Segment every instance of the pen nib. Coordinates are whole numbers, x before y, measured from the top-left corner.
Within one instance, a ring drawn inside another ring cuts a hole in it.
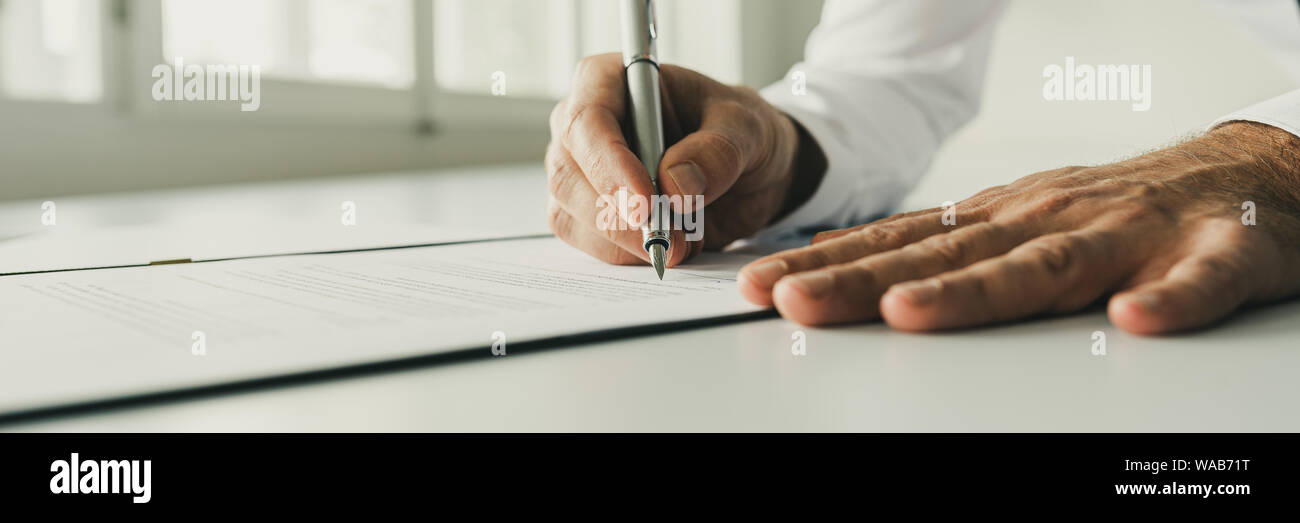
[[[666,250],[664,246],[657,243],[651,246],[651,250],[650,252],[653,266],[660,280],[662,280],[666,263]]]

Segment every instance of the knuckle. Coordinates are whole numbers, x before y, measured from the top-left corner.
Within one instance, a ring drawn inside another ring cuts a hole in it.
[[[548,206],[548,225],[551,231],[557,236],[563,238],[567,238],[571,229],[569,225],[567,215],[560,206],[552,200]]]
[[[819,267],[823,267],[831,264],[831,260],[826,247],[818,246],[809,246],[793,250],[786,254],[780,255],[779,259],[783,259],[792,269],[805,269]]]
[[[1132,185],[1129,189],[1131,197],[1140,200],[1148,200],[1157,197],[1161,192],[1160,187],[1155,183],[1140,183]]]
[[[1066,274],[1077,265],[1081,241],[1076,235],[1065,235],[1053,239],[1029,243],[1024,246],[1031,258],[1032,262],[1040,269],[1052,276],[1058,276]]]
[[[892,246],[904,244],[908,237],[904,230],[892,223],[874,227],[869,227],[852,233],[848,236],[854,239],[863,250],[873,250],[885,246]]]
[[[1240,226],[1237,216],[1230,219],[1220,218],[1212,219],[1205,225],[1206,229],[1224,245],[1233,247],[1243,251],[1254,244],[1255,240],[1250,228]]]
[[[701,130],[698,137],[702,147],[719,155],[721,160],[728,169],[739,169],[742,163],[743,156],[740,148],[732,137],[725,133],[715,130]]]
[[[551,155],[548,155],[548,164],[547,173],[548,189],[550,194],[556,197],[563,197],[569,195],[573,189],[572,185],[574,178],[572,171],[567,162],[557,159],[552,159]]]
[[[993,276],[983,275],[979,276],[967,275],[969,276],[953,277],[940,276],[939,279],[944,286],[963,289],[969,294],[973,308],[969,310],[981,323],[1002,321],[1011,319],[1010,314],[1004,312],[1005,307],[998,304],[996,288],[1000,286],[995,282]]]
[[[1217,255],[1203,258],[1196,263],[1196,267],[1198,271],[1209,279],[1220,282],[1230,280],[1236,275],[1241,273],[1245,270],[1246,262],[1240,255],[1224,253]]]
[[[1029,212],[1033,215],[1040,217],[1058,214],[1076,203],[1080,196],[1080,192],[1069,189],[1052,189],[1044,192],[1037,198],[1031,201]]]
[[[757,107],[753,102],[748,102],[742,99],[738,99],[735,94],[729,94],[723,97],[715,97],[709,101],[707,112],[711,114],[711,120],[718,122],[720,126],[728,130],[728,134],[754,133],[761,134],[765,130],[764,121],[756,111]]]
[[[572,143],[574,137],[573,134],[580,121],[591,107],[591,104],[570,104],[566,106],[563,127],[560,133],[561,138],[564,143]]]
[[[622,245],[621,241],[631,233],[632,229],[618,225],[612,224],[593,223],[592,229],[604,239],[613,244],[618,245]]]
[[[959,212],[960,218],[966,223],[975,222],[975,224],[987,224],[989,220],[996,216],[997,205],[984,202],[980,202],[967,200],[963,200],[955,205]]]
[[[732,122],[739,127],[746,128],[753,128],[758,125],[759,121],[758,117],[754,113],[752,107],[734,98],[728,98],[715,103],[718,110]]]
[[[615,160],[607,155],[597,153],[593,151],[585,155],[585,176],[590,178],[589,184],[600,194],[614,194],[619,188],[628,188],[625,182],[621,182],[615,167]]]
[[[738,98],[750,100],[761,99],[761,96],[758,90],[752,87],[744,85],[729,86]]]
[[[970,253],[971,248],[960,235],[952,234],[939,234],[918,244],[913,244],[930,256],[934,257],[941,261],[945,266],[952,267],[964,265],[964,261]]]
[[[1246,301],[1250,293],[1248,286],[1239,284],[1241,275],[1246,274],[1249,269],[1249,264],[1245,255],[1238,253],[1224,253],[1205,257],[1197,261],[1194,265],[1194,270],[1202,284],[1191,287],[1205,299],[1227,303],[1238,304]]]
[[[1142,201],[1132,201],[1128,203],[1119,205],[1114,210],[1110,211],[1120,223],[1137,223],[1146,222],[1154,218],[1160,217],[1164,215],[1160,210],[1146,202]]]
[[[981,202],[994,197],[999,196],[1006,192],[1007,192],[1007,185],[996,185],[984,189],[978,192],[969,199],[970,201]]]
[[[1105,176],[1094,179],[1091,183],[1096,188],[1107,190],[1126,191],[1131,187],[1143,184],[1136,184],[1129,180],[1112,176]]]
[[[566,150],[558,143],[552,142],[547,146],[544,158],[544,165],[548,176],[559,170],[564,168],[565,161],[568,154]]]
[[[847,270],[833,270],[829,273],[836,275],[836,280],[842,284],[851,282],[857,289],[868,289],[871,294],[881,294],[889,286],[889,282],[883,281],[879,276],[875,266],[866,259],[862,259],[849,266]]]

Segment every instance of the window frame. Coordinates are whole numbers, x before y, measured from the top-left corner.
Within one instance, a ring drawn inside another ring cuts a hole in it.
[[[486,90],[480,94],[442,88],[438,85],[434,71],[436,67],[436,46],[433,31],[435,17],[434,0],[414,0],[416,4],[415,15],[417,30],[417,53],[423,51],[427,54],[423,57],[417,56],[417,86],[424,80],[422,92],[427,94],[424,110],[424,120],[436,128],[476,130],[542,130],[549,129],[548,116],[559,98],[550,96],[522,95],[493,96]],[[569,29],[576,28],[578,21],[577,0],[556,0],[566,11]],[[571,50],[573,64],[578,60],[578,35],[570,30],[567,47]],[[554,62],[557,58],[549,55],[548,60]]]
[[[0,96],[0,111],[20,118],[56,115],[61,118],[125,117],[146,125],[245,125],[308,128],[321,125],[364,128],[405,128],[423,134],[463,129],[513,131],[546,129],[546,117],[556,100],[548,97],[500,96],[452,91],[439,87],[434,76],[433,2],[429,0],[405,0],[411,7],[414,78],[410,88],[392,88],[358,82],[334,81],[323,82],[262,76],[260,82],[262,104],[258,111],[240,111],[237,102],[185,103],[152,100],[152,68],[161,63],[173,63],[163,55],[162,0],[111,0],[95,3],[100,9],[101,39],[100,98],[93,101],[73,101],[18,99]]]
[[[531,131],[547,129],[547,117],[557,100],[550,96],[492,96],[485,86],[483,94],[441,88],[435,78],[434,0],[408,0],[411,10],[414,77],[410,89],[397,89],[361,83],[325,82],[261,76],[261,107],[255,112],[240,111],[237,102],[179,103],[151,99],[152,67],[171,61],[162,54],[162,0],[110,0],[97,3],[101,11],[101,98],[90,102],[14,99],[0,96],[0,109],[11,115],[71,117],[120,117],[147,125],[245,125],[305,128],[320,126],[405,128],[424,135],[463,130]],[[552,17],[551,23],[564,22],[567,27],[556,28],[556,33],[569,35],[564,46],[576,64],[582,49],[581,5],[589,0],[554,0],[564,12]],[[772,6],[772,0],[735,1],[741,20],[737,29],[741,40],[748,43],[779,21],[771,17],[752,18],[751,10]],[[750,58],[742,45],[737,67],[748,80]],[[553,55],[545,58],[558,66],[564,59]]]
[[[162,0],[113,0],[127,5],[126,20],[130,61],[118,70],[130,71],[130,77],[117,82],[130,91],[126,101],[133,115],[152,123],[189,122],[292,126],[336,125],[365,127],[376,126],[412,126],[419,118],[415,116],[416,100],[421,87],[417,82],[409,89],[396,89],[351,82],[316,82],[308,80],[268,77],[264,72],[260,79],[261,107],[256,111],[240,111],[237,102],[197,103],[182,103],[153,100],[150,88],[154,81],[151,70],[160,63],[172,63],[173,57],[164,56],[163,45]],[[419,3],[414,0],[406,0],[410,4]]]

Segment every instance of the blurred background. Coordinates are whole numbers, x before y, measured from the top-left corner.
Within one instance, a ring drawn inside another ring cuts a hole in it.
[[[0,0],[0,199],[39,198],[91,192],[540,160],[548,137],[546,119],[555,101],[567,92],[571,74],[582,55],[619,51],[618,2],[603,0]],[[801,53],[802,39],[817,20],[819,3],[764,0],[662,0],[658,9],[665,31],[660,48],[664,59],[706,71],[727,82],[761,84],[780,77]],[[150,95],[152,67],[180,56],[189,64],[260,64],[262,108],[244,113],[227,102],[181,103],[155,102]],[[492,74],[505,72],[507,96],[492,96]]]
[[[0,200],[48,198],[73,194],[522,162],[540,164],[547,138],[546,117],[554,101],[566,94],[575,64],[583,55],[618,51],[618,3],[603,0],[0,0]],[[905,207],[929,207],[1041,169],[1109,161],[1166,144],[1200,129],[1218,116],[1298,86],[1244,23],[1224,17],[1217,4],[1259,0],[1018,0],[1012,2],[997,32],[981,115],[950,142]],[[783,76],[802,54],[803,41],[818,19],[820,0],[660,0],[661,58],[708,73],[724,82],[762,86]],[[1153,73],[1152,109],[1134,113],[1126,103],[1049,103],[1041,97],[1043,66],[1062,63],[1067,55],[1089,64],[1151,64]],[[259,64],[262,70],[261,109],[244,113],[228,102],[182,103],[155,102],[150,95],[151,69],[180,55],[189,64]],[[505,72],[506,96],[492,96],[493,73]]]

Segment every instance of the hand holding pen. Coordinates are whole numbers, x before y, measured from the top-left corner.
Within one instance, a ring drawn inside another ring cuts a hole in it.
[[[600,227],[601,198],[612,197],[621,189],[646,198],[659,194],[684,200],[700,194],[706,207],[703,240],[688,242],[682,229],[669,227],[665,267],[673,267],[707,248],[717,250],[737,239],[749,237],[807,198],[819,181],[811,178],[795,181],[795,158],[801,147],[800,136],[790,119],[747,87],[725,85],[696,72],[668,64],[658,65],[662,142],[668,149],[649,167],[634,152],[648,144],[633,139],[632,106],[622,54],[606,54],[584,58],[576,70],[572,94],[557,105],[550,118],[551,140],[546,157],[549,186],[548,218],[551,230],[567,243],[605,262],[626,265],[652,263],[642,229]],[[804,148],[814,160],[822,158],[814,145]],[[822,168],[799,169],[801,173],[820,176]],[[661,23],[654,28],[656,37],[664,31]]]

